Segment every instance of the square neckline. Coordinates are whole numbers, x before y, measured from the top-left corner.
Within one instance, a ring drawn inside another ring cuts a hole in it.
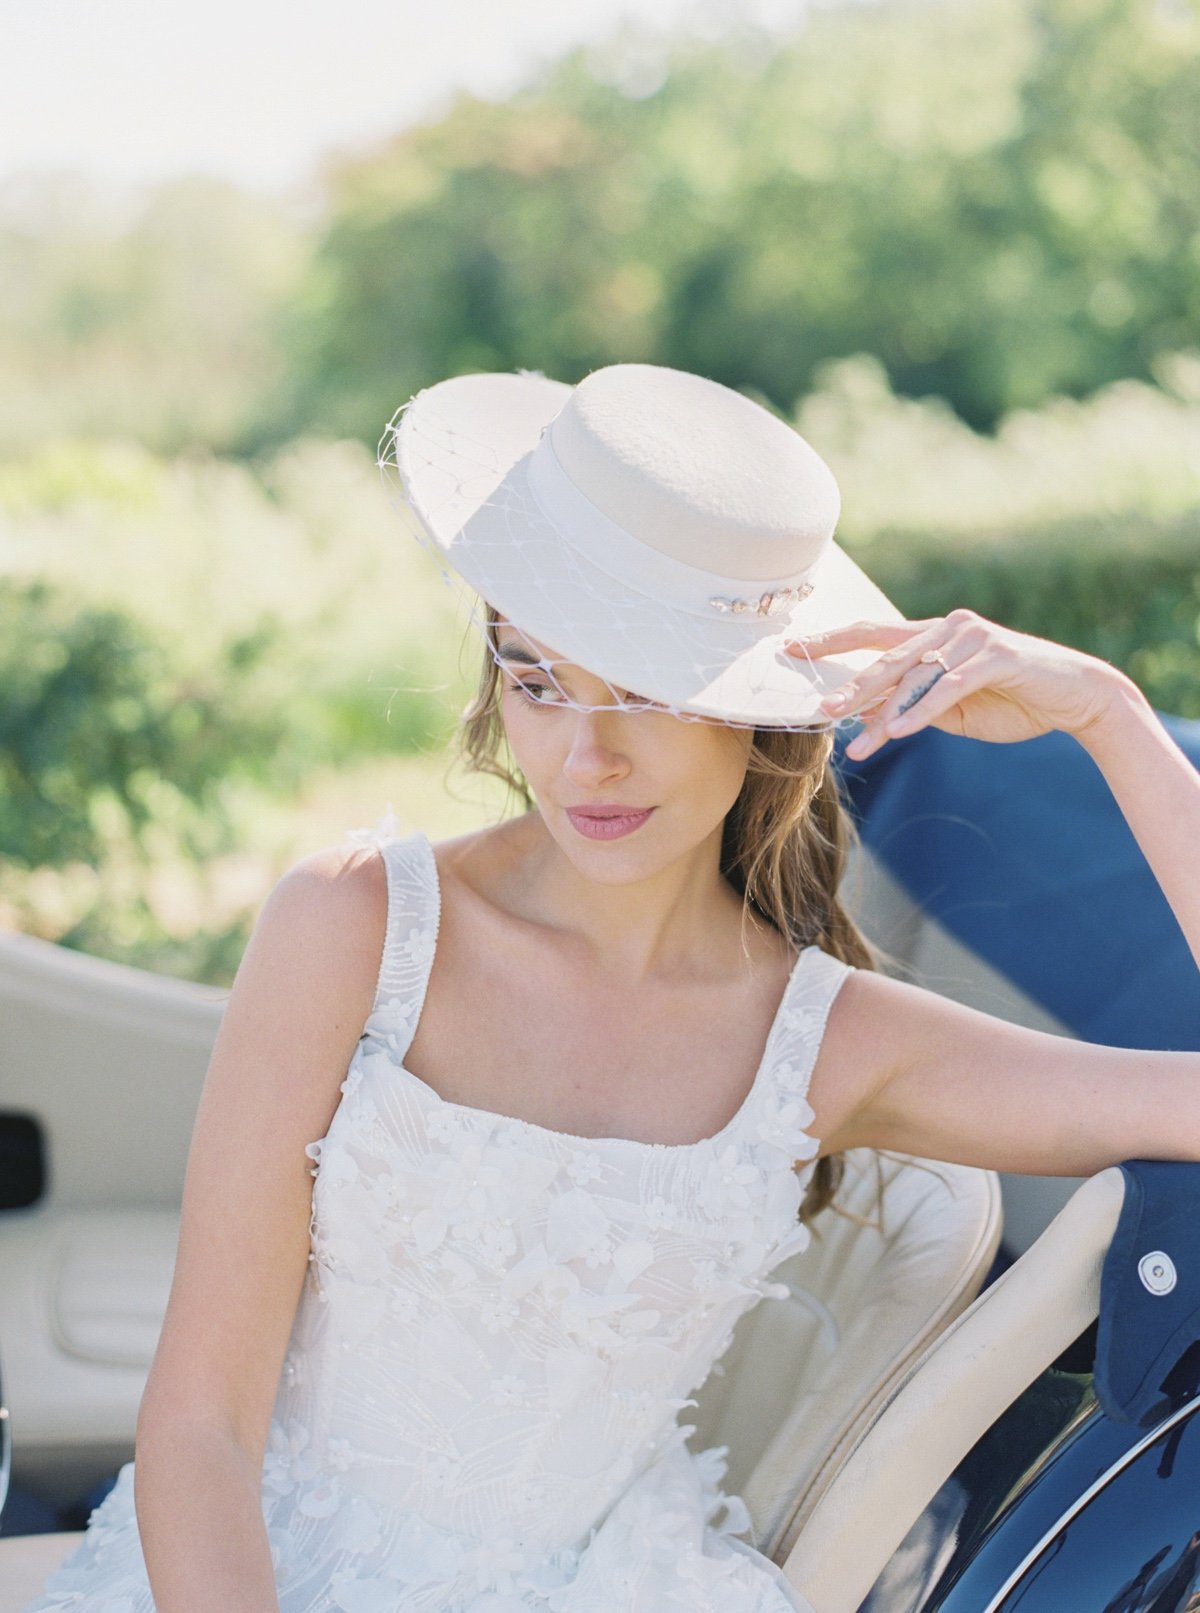
[[[593,1136],[568,1132],[496,1110],[449,1100],[399,1059],[395,1067],[441,1107],[517,1126],[524,1131],[560,1141],[592,1147],[609,1143],[654,1152],[680,1155],[722,1145],[757,1105],[774,1066],[777,1045],[783,1033],[784,1017],[809,952],[822,950],[811,943],[800,950],[790,970],[766,1036],[763,1050],[750,1086],[731,1119],[714,1134],[688,1142],[676,1143],[651,1141],[608,1134]],[[433,941],[421,981],[412,1022],[410,1045],[424,1007],[440,928],[442,905],[442,891],[440,874],[430,838],[423,828],[416,830],[416,839],[427,861],[434,904],[432,924]],[[388,919],[387,936],[391,936],[392,878],[388,868]]]

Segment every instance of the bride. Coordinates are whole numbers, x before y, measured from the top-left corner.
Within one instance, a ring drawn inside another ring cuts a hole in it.
[[[461,728],[467,760],[510,780],[527,810],[452,841],[385,834],[306,856],[267,899],[236,979],[205,1083],[189,1156],[174,1284],[138,1421],[136,1454],[31,1613],[120,1607],[123,1613],[527,1613],[785,1613],[805,1606],[782,1572],[745,1539],[746,1509],[720,1489],[722,1449],[692,1454],[675,1419],[785,1255],[805,1246],[808,1219],[837,1193],[839,1155],[860,1145],[1015,1172],[1084,1176],[1131,1157],[1200,1160],[1200,1052],[1102,1047],[1008,1023],[887,975],[837,896],[852,829],[830,764],[836,723],[862,723],[847,753],[856,759],[930,725],[981,743],[1015,743],[1055,729],[1072,734],[1101,770],[1200,963],[1200,781],[1133,681],[1103,660],[961,611],[906,621],[833,540],[838,489],[812,448],[768,411],[714,382],[654,366],[615,365],[569,388],[532,374],[457,377],[416,396],[388,428],[409,521],[450,578],[480,595],[481,678]]]

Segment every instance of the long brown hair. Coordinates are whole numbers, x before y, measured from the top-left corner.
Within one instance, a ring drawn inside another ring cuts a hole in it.
[[[863,935],[840,902],[838,891],[851,847],[858,844],[858,834],[831,763],[834,742],[831,731],[800,732],[755,728],[743,789],[724,819],[720,870],[743,899],[743,926],[755,912],[799,948],[812,944],[859,969],[877,969],[886,955]],[[457,749],[467,770],[502,779],[527,810],[536,806],[526,782],[511,763],[500,706],[501,674],[495,655],[499,612],[487,606],[487,633],[491,649],[484,654],[477,691],[461,713]],[[832,1201],[842,1178],[843,1161],[833,1153],[818,1161],[800,1209],[800,1220],[809,1220]]]

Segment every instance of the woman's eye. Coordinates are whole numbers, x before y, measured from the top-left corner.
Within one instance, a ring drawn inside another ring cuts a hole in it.
[[[566,697],[561,701],[546,697],[563,693],[558,685],[539,681],[514,678],[511,685],[524,699],[528,704],[546,707],[558,704],[570,705],[571,701]],[[661,703],[627,691],[618,691],[617,710],[654,710],[667,709]],[[601,708],[585,706],[579,708],[585,710]]]
[[[661,702],[629,691],[620,691],[620,702],[622,709],[635,711],[650,710],[664,710],[668,708]]]
[[[530,704],[536,704],[546,705],[552,703],[540,697],[550,691],[551,686],[545,683],[518,680],[515,685],[526,698]]]

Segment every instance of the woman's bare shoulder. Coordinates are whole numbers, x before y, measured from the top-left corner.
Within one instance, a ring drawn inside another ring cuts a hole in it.
[[[375,846],[343,843],[328,845],[301,856],[284,871],[270,892],[263,909],[285,910],[289,920],[306,925],[364,921],[369,925],[373,917],[382,922],[386,917],[387,883],[383,857]]]
[[[342,842],[323,847],[301,856],[282,873],[263,905],[255,932],[265,931],[273,949],[305,958],[325,976],[334,975],[343,986],[349,978],[375,980],[385,936],[388,911],[388,883],[385,859],[375,843]],[[507,879],[519,874],[523,836],[517,819],[437,840],[429,839],[443,892],[468,893],[492,903]]]
[[[386,931],[389,888],[384,857],[376,843],[343,842],[321,847],[298,858],[279,877],[262,905],[253,936],[283,958],[305,959],[305,968],[344,985],[350,978],[375,980]],[[465,889],[487,899],[507,872],[518,866],[518,847],[511,822],[430,842],[442,887]]]
[[[387,913],[387,876],[382,857],[374,845],[342,844],[325,846],[300,857],[282,872],[262,905],[239,972],[252,972],[259,983],[277,987],[285,998],[312,992],[321,1003],[343,1003],[352,1014],[368,1014],[386,931]]]

